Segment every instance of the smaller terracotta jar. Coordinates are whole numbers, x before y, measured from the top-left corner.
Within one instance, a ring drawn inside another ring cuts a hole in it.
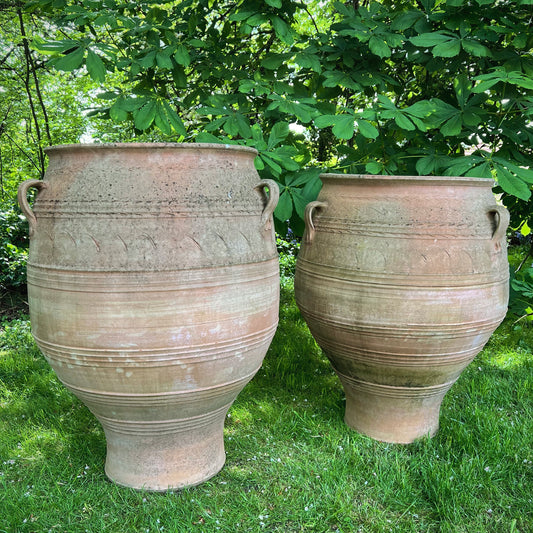
[[[440,406],[445,394],[484,345],[506,315],[508,296],[508,269],[505,235],[510,216],[505,208],[496,204],[492,191],[493,180],[471,178],[346,175],[327,174],[322,176],[323,186],[317,201],[308,205],[306,211],[306,234],[297,259],[295,282],[296,301],[313,335],[330,360],[342,383],[346,394],[346,421],[349,426],[378,440],[403,443],[437,432]]]

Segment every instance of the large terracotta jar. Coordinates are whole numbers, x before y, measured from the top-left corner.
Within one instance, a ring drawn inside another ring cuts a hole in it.
[[[506,314],[508,297],[508,268],[505,233],[509,220],[508,212],[496,203],[491,190],[492,180],[471,178],[407,177],[326,174],[322,176],[323,188],[317,201],[308,205],[306,211],[306,232],[297,261],[295,283],[296,301],[313,335],[330,360],[342,383],[346,396],[345,422],[351,427],[375,439],[390,442],[407,443],[437,431],[440,405],[445,394],[484,345]]]
[[[19,188],[19,202],[30,223],[31,240],[28,265],[28,292],[32,330],[37,343],[62,382],[92,411],[104,427],[107,444],[106,474],[121,485],[152,490],[166,490],[197,484],[216,474],[224,464],[223,428],[226,412],[243,387],[259,369],[277,326],[279,294],[278,262],[271,216],[279,196],[275,182],[260,179],[254,167],[255,150],[245,147],[193,144],[115,144],[58,146],[47,150],[50,162],[44,181],[26,181]],[[40,189],[32,211],[25,195],[31,186]]]

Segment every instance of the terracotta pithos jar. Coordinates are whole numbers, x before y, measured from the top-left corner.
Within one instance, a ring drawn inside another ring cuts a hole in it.
[[[58,146],[47,150],[49,165],[44,181],[25,181],[19,188],[19,202],[30,223],[31,238],[27,273],[31,324],[35,340],[61,381],[97,416],[105,431],[107,444],[106,475],[125,487],[165,490],[198,484],[217,473],[224,464],[223,426],[226,412],[242,388],[257,373],[277,327],[279,296],[278,262],[271,216],[279,197],[275,182],[260,179],[254,167],[255,150],[244,147],[202,144],[114,144]],[[32,211],[25,195],[31,186],[40,189]]]
[[[506,314],[508,298],[508,268],[505,234],[509,221],[508,211],[496,204],[491,189],[493,180],[472,178],[406,177],[326,174],[322,176],[323,188],[317,201],[309,204],[306,210],[306,232],[297,261],[295,283],[296,301],[313,335],[330,360],[342,383],[346,396],[345,422],[351,427],[373,438],[389,442],[408,443],[422,436],[435,434],[438,428],[440,405],[445,394],[484,345]]]

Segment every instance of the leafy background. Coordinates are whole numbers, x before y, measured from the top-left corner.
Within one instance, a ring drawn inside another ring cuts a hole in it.
[[[17,184],[25,178],[42,176],[47,165],[43,150],[47,145],[83,141],[109,142],[121,141],[225,142],[256,147],[256,167],[263,178],[274,179],[280,186],[281,198],[274,214],[278,234],[302,235],[305,204],[315,199],[321,187],[319,176],[322,170],[354,173],[488,177],[498,181],[495,191],[511,212],[511,226],[520,238],[527,237],[533,224],[532,191],[533,63],[533,0],[366,0],[362,1],[218,0],[175,0],[166,2],[114,0],[0,0],[0,186],[5,221],[19,215],[13,200]],[[19,250],[3,245],[3,254],[10,265],[20,263]],[[517,281],[529,283],[522,271]]]

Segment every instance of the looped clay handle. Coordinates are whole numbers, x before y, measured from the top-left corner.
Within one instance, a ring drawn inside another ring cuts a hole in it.
[[[267,203],[262,213],[261,220],[262,225],[266,228],[271,217],[278,203],[279,199],[279,188],[276,182],[272,180],[268,179],[263,179],[253,188],[259,190],[263,190],[266,186],[269,190]]]
[[[496,228],[493,233],[491,240],[495,246],[496,250],[500,250],[501,246],[500,241],[505,237],[507,228],[508,228],[510,221],[510,215],[508,210],[503,206],[497,205],[489,210],[489,214],[493,214],[496,215]]]
[[[21,183],[18,188],[17,198],[19,205],[29,224],[29,237],[31,238],[35,231],[37,224],[37,220],[28,202],[27,197],[28,189],[33,187],[39,190],[46,189],[48,184],[40,180],[30,179]]]
[[[315,227],[312,219],[314,210],[317,208],[324,208],[328,207],[328,203],[318,201],[314,201],[307,204],[305,211],[305,220],[306,228],[305,243],[311,244],[314,237],[315,231]]]

